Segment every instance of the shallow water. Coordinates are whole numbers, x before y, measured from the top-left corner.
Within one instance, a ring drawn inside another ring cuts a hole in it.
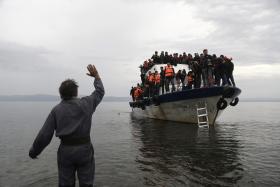
[[[238,106],[229,108],[223,113],[216,126],[211,129],[178,123],[147,119],[134,119],[131,115],[127,102],[103,102],[94,115],[93,122],[92,134],[96,160],[96,173],[95,182],[96,186],[280,186],[280,107],[280,103],[248,102],[240,102]],[[53,138],[52,142],[35,161],[28,158],[28,150],[51,108],[57,103],[50,102],[0,102],[0,163],[1,167],[0,174],[0,186],[57,186],[57,176],[56,153],[59,142],[57,138]]]

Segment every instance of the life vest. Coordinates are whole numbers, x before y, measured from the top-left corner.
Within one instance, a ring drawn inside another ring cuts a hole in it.
[[[134,96],[135,98],[139,98],[141,96],[142,92],[143,92],[141,88],[137,87],[135,91],[134,92]]]
[[[188,82],[192,82],[193,81],[193,77],[191,76],[187,76],[188,80]]]
[[[156,84],[159,84],[161,80],[160,75],[158,73],[156,76],[155,74],[154,80]]]
[[[154,82],[154,78],[155,79],[153,74],[149,75],[148,76],[148,82]]]
[[[165,77],[170,77],[174,76],[174,72],[172,66],[168,67],[167,65],[165,68]]]

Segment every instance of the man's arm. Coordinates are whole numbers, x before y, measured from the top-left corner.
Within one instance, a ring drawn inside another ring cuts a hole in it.
[[[86,74],[88,75],[95,78],[94,83],[95,91],[89,96],[83,97],[81,100],[82,106],[83,104],[86,108],[86,110],[89,110],[91,114],[92,113],[94,112],[97,106],[101,101],[105,93],[103,84],[99,75],[94,65],[88,65],[87,70],[88,68],[89,73]]]
[[[56,125],[55,117],[54,116],[53,111],[52,111],[47,118],[43,126],[39,132],[29,152],[29,156],[33,159],[37,157],[50,142],[53,136]]]

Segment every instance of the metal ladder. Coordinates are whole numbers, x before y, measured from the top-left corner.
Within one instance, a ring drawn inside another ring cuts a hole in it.
[[[204,107],[199,108],[198,105],[196,105],[197,109],[197,117],[198,125],[200,126],[205,125],[209,126],[209,123],[208,114],[206,101]]]

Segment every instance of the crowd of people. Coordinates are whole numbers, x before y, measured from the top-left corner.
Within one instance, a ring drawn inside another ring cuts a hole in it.
[[[179,55],[178,53],[170,54],[167,52],[162,51],[160,56],[156,50],[151,59],[145,60],[141,66],[140,64],[141,78],[141,84],[137,84],[137,86],[131,88],[130,94],[132,97],[133,101],[141,99],[144,97],[152,97],[159,94],[161,89],[161,94],[170,92],[170,84],[171,86],[171,92],[178,91],[181,89],[188,89],[205,87],[220,86],[235,86],[235,83],[233,75],[234,65],[231,58],[221,55],[217,58],[216,54],[210,55],[208,54],[208,50],[204,49],[202,54],[195,53],[193,57],[192,54],[188,54],[184,53]],[[151,68],[158,64],[168,64],[164,67],[160,67],[160,72],[156,71],[152,73]],[[183,64],[188,65],[188,69],[181,69],[176,72],[173,67],[175,67],[179,64]]]

